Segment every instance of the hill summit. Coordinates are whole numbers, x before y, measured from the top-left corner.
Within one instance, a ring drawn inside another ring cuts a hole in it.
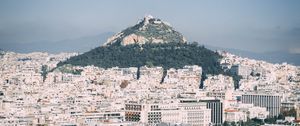
[[[108,39],[104,46],[116,44],[119,45],[123,45],[123,46],[131,44],[136,44],[155,43],[167,43],[171,42],[182,43],[186,43],[187,41],[183,36],[182,34],[174,30],[170,24],[161,20],[150,15],[147,15],[135,25],[131,27],[129,27],[122,31],[116,34]]]

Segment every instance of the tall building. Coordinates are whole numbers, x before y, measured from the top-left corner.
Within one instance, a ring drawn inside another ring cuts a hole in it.
[[[207,99],[203,100],[199,100],[199,102],[204,102],[208,104],[206,105],[208,109],[211,109],[211,122],[212,122],[214,126],[221,126],[223,122],[223,103],[218,99],[210,99],[206,100]]]
[[[261,94],[247,93],[242,95],[242,103],[250,103],[254,105],[254,106],[265,107],[266,107],[268,112],[269,112],[269,117],[271,117],[278,116],[280,112],[281,100],[279,95],[269,94]]]

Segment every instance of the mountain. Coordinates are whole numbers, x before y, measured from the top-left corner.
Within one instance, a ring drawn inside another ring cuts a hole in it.
[[[185,43],[187,42],[185,38],[184,38],[182,34],[174,30],[169,23],[163,21],[157,18],[155,18],[150,15],[143,17],[145,18],[135,25],[124,30],[108,39],[106,43],[103,45],[110,45],[114,44],[123,45],[135,44],[156,43],[165,43],[172,42]]]
[[[266,61],[272,63],[283,63],[285,62],[294,65],[300,66],[300,54],[294,54],[287,51],[277,51],[269,52],[259,53],[247,51],[236,49],[226,48],[218,47],[207,45],[204,46],[208,48],[208,49],[215,50],[220,50],[229,52],[238,56],[244,57],[257,60],[261,60]]]
[[[155,66],[162,66],[164,69],[164,75],[166,75],[166,71],[170,68],[181,68],[186,65],[198,65],[202,67],[203,71],[202,75],[204,80],[206,74],[219,74],[224,73],[220,66],[219,62],[222,57],[216,52],[212,51],[208,49],[203,46],[199,46],[198,43],[187,43],[183,36],[178,32],[173,30],[173,28],[169,25],[167,25],[159,19],[147,16],[140,22],[136,25],[128,28],[110,38],[103,46],[98,47],[80,55],[72,57],[58,64],[58,68],[67,65],[81,66],[85,66],[92,65],[104,68],[119,67],[140,67],[145,65],[150,67]],[[162,82],[164,78],[163,76]]]
[[[85,66],[92,65],[107,68],[118,66],[121,67],[138,67],[146,65],[149,66],[161,66],[166,69],[173,68],[181,68],[186,65],[198,65],[204,67],[204,72],[211,74],[219,73],[220,69],[218,63],[221,56],[215,52],[198,45],[198,43],[188,43],[181,33],[175,31],[173,27],[169,23],[165,22],[160,19],[150,16],[146,16],[136,24],[135,26],[129,27],[122,31],[109,38],[106,43],[103,44],[103,46],[98,47],[80,55],[72,57],[65,61],[58,64],[58,66],[62,66],[66,64],[76,65],[81,66]]]
[[[107,39],[108,38],[114,34],[113,32],[107,32],[96,35],[82,37],[73,39],[69,39],[58,41],[42,41],[27,43],[0,43],[1,48],[7,50],[21,53],[40,52],[58,53],[61,52],[78,52],[82,53],[90,50],[94,48],[100,44],[98,43],[104,43]]]

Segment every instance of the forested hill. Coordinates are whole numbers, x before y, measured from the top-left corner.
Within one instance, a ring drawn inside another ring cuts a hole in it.
[[[222,57],[217,53],[197,44],[197,42],[192,43],[188,43],[181,33],[177,32],[168,23],[161,20],[157,18],[151,16],[147,16],[137,24],[124,30],[108,39],[108,41],[103,45],[83,54],[76,56],[70,58],[65,61],[58,64],[58,67],[68,64],[76,66],[85,66],[92,65],[104,68],[119,67],[123,68],[132,67],[138,67],[144,66],[153,67],[160,66],[164,68],[164,76],[166,75],[168,69],[173,68],[181,68],[187,65],[197,65],[202,67],[202,83],[208,73],[213,75],[222,74],[230,75],[230,73],[224,73],[220,66],[219,62]],[[233,76],[235,81],[239,79],[235,76]],[[162,81],[163,83],[164,78],[163,76]]]
[[[198,46],[195,42],[194,44],[178,43],[174,43],[170,43],[146,44],[141,45],[135,44],[124,46],[113,45],[109,46],[104,46],[98,47],[90,51],[80,55],[71,58],[65,61],[58,64],[59,67],[65,64],[69,64],[77,66],[85,66],[92,65],[104,68],[108,68],[117,66],[122,68],[127,67],[138,67],[146,65],[149,66],[162,66],[166,70],[170,68],[181,68],[186,65],[198,65],[202,67],[204,74],[218,74],[222,72],[222,70],[219,64],[219,59],[222,58],[219,54],[208,49],[203,46]]]

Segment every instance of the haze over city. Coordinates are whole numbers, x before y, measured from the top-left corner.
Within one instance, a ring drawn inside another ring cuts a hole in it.
[[[169,0],[163,1],[158,0],[144,1],[137,0],[127,1],[116,0],[104,1],[94,1],[68,0],[60,1],[56,0],[52,1],[45,1],[29,0],[25,1],[5,0],[0,3],[0,48],[6,50],[20,52],[44,51],[34,46],[38,44],[46,45],[55,43],[57,47],[50,50],[44,50],[51,52],[60,52],[64,51],[55,42],[59,41],[77,39],[84,37],[96,36],[102,34],[109,34],[95,41],[87,47],[81,50],[74,48],[74,51],[87,51],[95,46],[104,43],[109,36],[120,31],[124,28],[133,25],[142,17],[149,14],[167,21],[177,30],[181,32],[186,37],[188,41],[196,41],[201,44],[219,47],[243,50],[253,52],[261,52],[284,51],[292,53],[300,53],[300,2],[296,0],[281,1],[277,0],[268,0],[240,1],[236,0],[222,1],[212,1],[208,0],[190,1]],[[22,45],[26,49],[26,45],[33,46],[27,50],[22,49]],[[77,45],[82,43],[76,43]]]

